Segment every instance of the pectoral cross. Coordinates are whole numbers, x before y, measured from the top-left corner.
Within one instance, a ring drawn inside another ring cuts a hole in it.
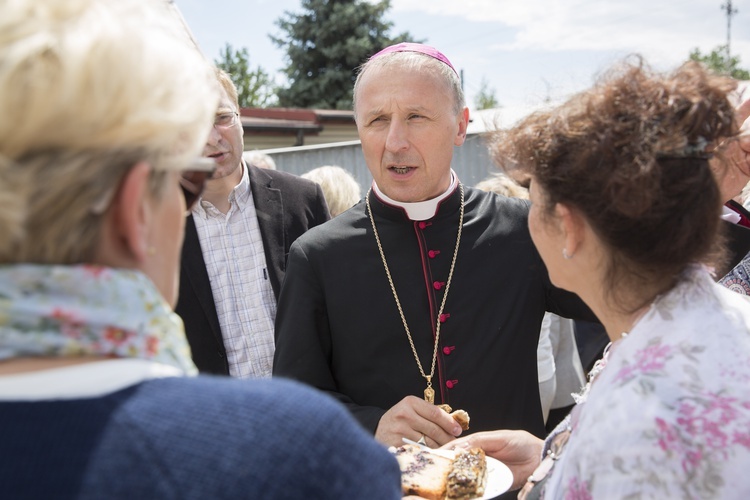
[[[431,380],[432,376],[429,376],[425,377],[427,380],[427,387],[424,391],[424,400],[429,403],[434,404],[434,398],[435,392],[433,388],[432,387]]]

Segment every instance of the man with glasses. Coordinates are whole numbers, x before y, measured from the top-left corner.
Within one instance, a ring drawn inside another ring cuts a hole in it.
[[[201,198],[188,216],[182,253],[180,292],[176,311],[183,319],[194,362],[201,372],[230,375],[241,378],[270,378],[274,351],[274,323],[277,300],[290,246],[306,230],[328,220],[330,216],[321,188],[316,184],[288,173],[257,168],[243,161],[243,130],[240,120],[236,89],[228,74],[217,68],[217,78],[221,88],[221,100],[203,154],[215,161],[216,169]]]

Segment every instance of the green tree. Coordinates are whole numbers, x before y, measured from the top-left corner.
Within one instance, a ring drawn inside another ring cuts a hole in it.
[[[250,66],[250,59],[247,47],[239,50],[233,50],[232,46],[227,43],[220,53],[219,59],[215,60],[215,64],[230,75],[238,91],[238,99],[240,107],[268,107],[274,105],[276,101],[275,90],[273,82],[267,73],[259,66],[253,70]]]
[[[485,78],[482,78],[479,91],[475,97],[474,103],[477,110],[491,109],[499,107],[499,103],[495,95],[495,89],[489,87],[489,84]]]
[[[740,61],[739,56],[727,56],[727,45],[722,45],[712,50],[710,54],[704,55],[696,48],[691,52],[689,58],[694,61],[702,63],[711,70],[717,73],[727,75],[739,80],[750,80],[750,73],[746,70],[739,67]]]
[[[367,57],[386,46],[403,41],[414,41],[408,31],[391,38],[388,33],[394,23],[384,21],[383,16],[390,7],[390,0],[373,3],[363,0],[301,0],[302,13],[285,12],[275,23],[284,34],[270,37],[277,46],[285,49],[287,66],[284,70],[288,80],[288,87],[277,89],[279,105],[285,107],[333,109],[350,109],[352,105],[352,89],[355,78],[355,69],[365,61]]]

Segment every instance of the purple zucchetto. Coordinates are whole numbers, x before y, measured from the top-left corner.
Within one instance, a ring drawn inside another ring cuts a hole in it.
[[[458,74],[453,66],[446,56],[433,47],[418,43],[403,42],[398,44],[392,45],[385,48],[371,56],[369,60],[375,59],[386,54],[398,52],[416,52],[424,54],[433,58],[447,65],[457,74]]]

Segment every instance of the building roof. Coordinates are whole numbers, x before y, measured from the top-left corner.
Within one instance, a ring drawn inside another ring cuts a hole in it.
[[[326,123],[336,123],[354,126],[353,112],[348,110],[331,110],[288,108],[242,108],[240,111],[243,128],[252,131],[302,131],[308,133],[316,133],[321,131]]]
[[[261,118],[245,116],[241,116],[242,127],[246,130],[256,132],[291,132],[295,133],[298,131],[309,133],[319,133],[324,127],[315,121],[273,118]]]

